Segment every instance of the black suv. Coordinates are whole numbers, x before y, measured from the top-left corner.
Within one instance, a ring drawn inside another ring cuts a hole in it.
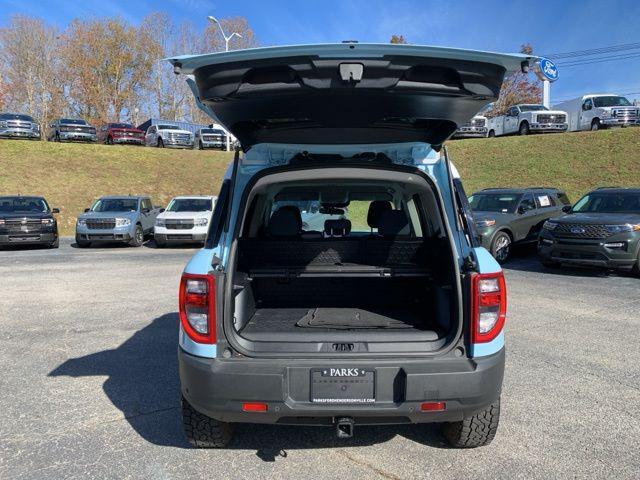
[[[585,195],[563,216],[545,222],[538,244],[538,250],[542,263],[551,267],[568,264],[631,270],[640,274],[640,188],[599,188]]]
[[[539,234],[545,221],[562,213],[563,209],[568,210],[570,205],[569,199],[565,193],[555,188],[537,187],[533,188],[495,188],[485,189],[472,195],[469,200],[474,215],[475,223],[480,242],[496,259],[500,263],[506,262],[510,256],[512,244],[517,243],[536,242]]]
[[[57,222],[53,214],[60,211],[56,208],[51,209],[43,197],[33,196],[0,196],[0,247],[10,245],[22,244],[35,245],[45,245],[51,248],[58,248],[59,242]]]

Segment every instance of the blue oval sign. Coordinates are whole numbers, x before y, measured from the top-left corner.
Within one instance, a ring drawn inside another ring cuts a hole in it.
[[[559,76],[558,69],[556,65],[550,60],[543,57],[538,63],[538,68],[539,76],[541,76],[541,79],[546,80],[553,82],[557,80]]]

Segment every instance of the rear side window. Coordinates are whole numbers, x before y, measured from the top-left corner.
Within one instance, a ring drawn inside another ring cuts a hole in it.
[[[534,210],[536,209],[536,205],[532,195],[530,194],[526,194],[528,195],[525,195],[520,203],[519,209],[526,211]]]
[[[571,205],[570,199],[569,198],[566,193],[562,192],[559,192],[557,195],[558,200],[564,205]]]
[[[150,199],[146,198],[142,200],[141,208],[143,209],[147,209],[152,210],[153,207],[152,206]]]

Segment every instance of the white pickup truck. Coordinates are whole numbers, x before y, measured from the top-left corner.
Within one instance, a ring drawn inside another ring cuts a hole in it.
[[[487,136],[487,126],[488,118],[483,115],[475,115],[470,121],[463,124],[457,129],[452,138],[483,138]]]
[[[567,113],[559,110],[550,110],[545,106],[538,104],[521,104],[510,107],[505,115],[497,116],[489,119],[487,136],[491,137],[514,134],[527,135],[533,133],[557,133],[567,131],[568,126],[567,121]]]
[[[555,108],[561,108],[569,113],[569,131],[592,130],[597,130],[612,127],[623,127],[627,126],[640,125],[640,109],[632,104],[627,98],[614,94],[590,94],[567,101],[555,106]]]

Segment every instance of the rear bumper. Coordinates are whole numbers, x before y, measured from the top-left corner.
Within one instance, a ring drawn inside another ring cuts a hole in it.
[[[533,123],[529,126],[531,131],[537,133],[554,133],[563,132],[567,131],[568,127],[568,123],[551,124],[537,123]]]
[[[640,240],[637,235],[625,237],[616,236],[605,240],[597,240],[557,238],[544,231],[538,239],[538,255],[545,260],[570,265],[576,265],[627,270],[632,269],[638,260],[638,251],[640,247]],[[623,242],[624,248],[612,248],[605,246]]]
[[[311,425],[332,425],[336,417],[353,417],[357,424],[378,424],[423,423],[461,420],[493,403],[500,395],[503,377],[505,356],[504,349],[493,355],[472,360],[465,358],[418,360],[330,360],[220,359],[210,359],[193,356],[179,349],[178,355],[182,394],[195,409],[208,416],[225,422],[276,423]],[[368,405],[332,405],[311,403],[311,369],[330,366],[376,369],[375,403]],[[420,404],[426,401],[441,401],[446,403],[446,410],[438,412],[420,412]],[[267,402],[268,412],[252,413],[242,411],[242,402]]]
[[[20,245],[18,244],[27,245],[51,244],[56,240],[58,236],[56,232],[38,233],[20,233],[0,234],[0,246],[15,245]]]

